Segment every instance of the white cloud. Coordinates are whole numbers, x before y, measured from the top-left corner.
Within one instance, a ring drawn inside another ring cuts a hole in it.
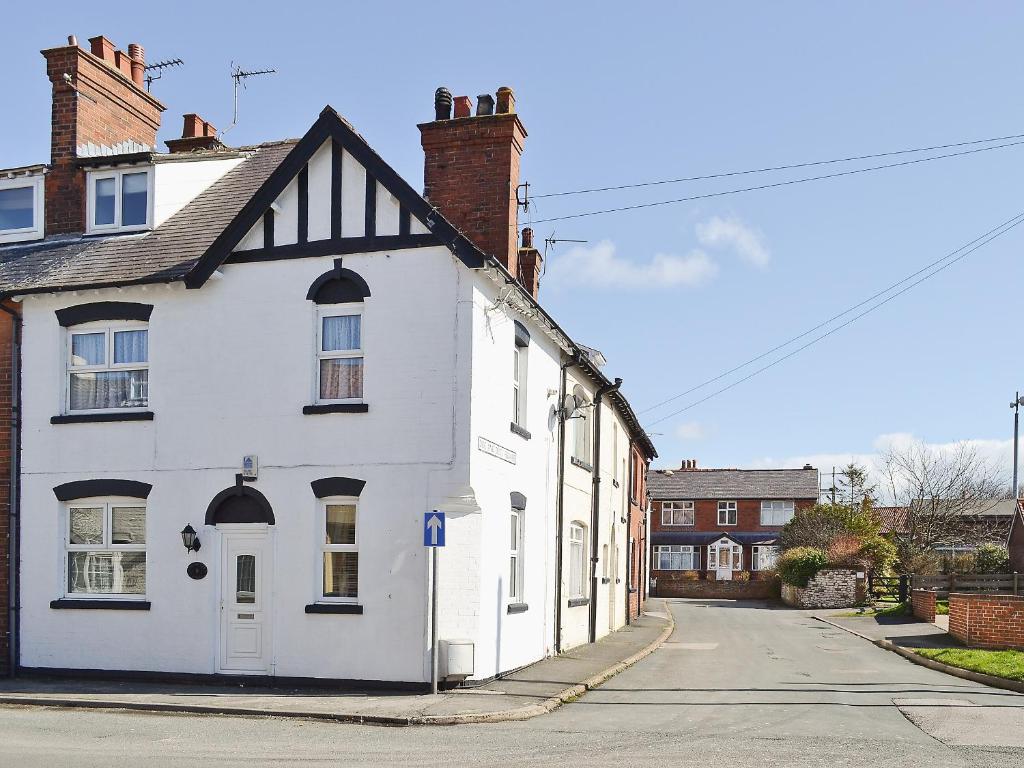
[[[764,243],[762,233],[745,225],[738,219],[734,217],[727,219],[715,216],[705,222],[696,225],[698,241],[705,247],[731,248],[745,261],[759,268],[766,268],[772,255]]]
[[[707,430],[703,425],[697,422],[686,422],[678,425],[675,430],[675,436],[682,440],[695,441],[704,439],[707,435]]]
[[[552,261],[546,276],[547,280],[561,286],[576,285],[581,283],[602,288],[663,288],[701,284],[711,279],[718,272],[718,267],[707,254],[699,250],[694,250],[684,256],[659,253],[647,262],[639,262],[617,256],[615,243],[605,240],[590,247],[576,247]]]

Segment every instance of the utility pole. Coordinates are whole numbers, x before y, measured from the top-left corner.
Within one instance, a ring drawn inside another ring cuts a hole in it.
[[[1013,485],[1012,487],[1014,499],[1019,498],[1018,472],[1019,418],[1020,405],[1024,405],[1024,399],[1018,390],[1015,396],[1015,400],[1011,403],[1011,407],[1014,411],[1014,431],[1013,454]]]

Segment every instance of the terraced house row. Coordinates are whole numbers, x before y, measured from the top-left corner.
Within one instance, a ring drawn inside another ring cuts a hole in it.
[[[182,136],[156,148],[164,105],[143,88],[144,50],[95,37],[86,51],[75,41],[42,52],[53,93],[50,162],[0,171],[0,355],[0,540],[4,545],[2,656],[7,669],[273,677],[423,686],[430,680],[430,568],[423,537],[424,513],[439,509],[448,516],[437,576],[441,677],[449,683],[487,679],[607,634],[639,615],[647,581],[646,468],[656,452],[600,353],[570,337],[538,302],[543,261],[528,229],[520,233],[516,192],[526,132],[508,87],[473,101],[439,88],[420,128],[425,164],[423,195],[414,189],[330,106],[313,119],[302,137],[231,148],[199,115],[185,114]]]

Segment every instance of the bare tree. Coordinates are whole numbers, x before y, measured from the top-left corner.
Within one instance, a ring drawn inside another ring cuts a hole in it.
[[[906,566],[918,555],[942,547],[971,547],[1005,538],[1005,525],[986,516],[1005,492],[1005,481],[990,462],[983,458],[969,444],[961,443],[942,451],[916,442],[891,448],[880,457],[879,475],[890,502],[900,510],[892,535],[901,565]]]

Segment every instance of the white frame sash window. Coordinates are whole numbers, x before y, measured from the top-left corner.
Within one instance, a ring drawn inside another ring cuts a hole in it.
[[[365,344],[363,332],[363,321],[364,311],[362,302],[348,304],[318,305],[317,312],[315,378],[316,384],[315,403],[322,404],[363,403],[365,398]],[[337,340],[329,341],[325,332],[327,321],[336,318],[357,318],[348,328],[339,326]],[[331,386],[347,387],[349,396],[331,398],[331,394],[341,394],[340,389],[332,392],[324,388]],[[332,366],[336,367],[336,381],[332,383],[324,380],[325,369],[329,370]],[[347,370],[348,376],[343,375]]]
[[[667,501],[662,503],[661,518],[661,524],[664,526],[695,526],[695,510],[693,501]]]
[[[586,526],[574,522],[569,525],[569,565],[568,598],[573,599],[585,598],[587,594],[588,575],[587,570],[586,545],[587,538],[586,531]]]
[[[751,570],[758,571],[774,570],[778,556],[780,552],[780,548],[775,545],[756,545],[752,547],[752,559]]]
[[[718,525],[723,526],[735,526],[738,522],[737,501],[718,501]]]
[[[64,413],[98,413],[146,410],[149,406],[149,325],[134,321],[99,321],[72,326],[67,333]],[[104,397],[117,399],[106,403],[97,402]],[[102,351],[102,360],[98,355]]]
[[[87,210],[86,229],[87,233],[121,232],[145,230],[152,227],[153,217],[153,181],[154,175],[152,166],[94,171],[87,173]],[[139,176],[144,176],[145,194],[145,220],[141,222],[124,223],[126,195],[136,196],[142,194],[140,190],[125,191],[126,179],[131,178],[133,182]],[[100,203],[98,189],[100,183],[108,181],[112,182],[112,195],[103,195],[111,199],[112,210],[108,215],[106,202]],[[97,223],[96,218],[102,214],[104,219],[103,223]]]
[[[792,500],[762,500],[761,505],[761,509],[760,522],[762,526],[782,526],[789,522],[793,517],[795,513],[795,502]]]
[[[509,583],[508,595],[510,602],[521,602],[523,593],[523,521],[524,515],[523,511],[512,507],[510,515],[510,536],[509,569],[508,575]]]
[[[578,415],[571,419],[573,426],[573,444],[572,457],[578,461],[590,465],[593,459],[591,452],[591,421],[592,405],[583,388],[577,385],[572,392],[579,400],[581,404]]]
[[[321,542],[319,564],[320,584],[318,600],[325,602],[354,603],[358,600],[359,566],[358,548],[359,536],[359,501],[357,497],[332,497],[319,500],[319,518]]]
[[[146,501],[140,498],[83,498],[67,503],[64,540],[64,588],[66,597],[76,599],[146,599]]]
[[[655,545],[655,553],[653,569],[658,570],[683,571],[688,570],[700,570],[699,562],[700,548],[688,545]]]
[[[18,242],[42,238],[44,233],[43,229],[45,200],[44,191],[44,177],[40,175],[18,177],[7,179],[0,179],[0,196],[7,191],[14,190],[29,189],[32,202],[32,222],[27,226],[0,228],[0,243],[7,243]]]

